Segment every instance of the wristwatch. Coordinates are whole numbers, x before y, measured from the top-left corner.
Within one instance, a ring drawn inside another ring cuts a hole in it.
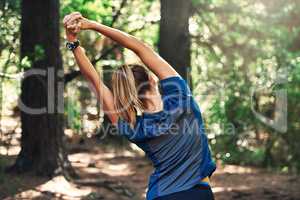
[[[69,42],[66,42],[66,46],[68,50],[74,51],[80,44],[80,42],[78,39],[77,41],[71,42],[67,41]]]

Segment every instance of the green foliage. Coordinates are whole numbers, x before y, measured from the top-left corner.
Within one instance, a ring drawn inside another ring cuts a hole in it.
[[[230,0],[216,0],[212,2],[197,1],[194,5],[199,10],[192,18],[191,22],[192,27],[191,32],[193,36],[193,75],[194,84],[201,83],[195,94],[209,94],[209,105],[205,113],[209,130],[216,127],[213,131],[209,131],[215,156],[227,163],[265,165],[291,170],[299,167],[300,151],[296,149],[300,127],[296,119],[300,110],[297,100],[299,96],[299,59],[298,55],[300,50],[299,35],[300,20],[296,17],[300,7],[300,2],[275,0],[270,1]],[[253,110],[270,119],[274,119],[277,111],[275,110],[276,94],[280,90],[287,92],[287,103],[279,106],[288,108],[287,131],[280,131],[274,128],[258,119]],[[222,124],[232,125],[234,131],[225,129]],[[288,72],[285,76],[284,71]]]
[[[21,68],[25,68],[24,69],[30,68],[32,63],[29,59],[28,56],[25,56],[25,57],[21,59],[20,65],[17,65]]]
[[[35,62],[39,60],[41,60],[45,58],[45,50],[42,45],[36,45],[34,49],[34,56]]]
[[[84,16],[90,19],[92,19],[100,22],[107,25],[111,24],[112,18],[113,6],[115,6],[116,2],[117,1],[103,0],[99,1],[95,0],[69,0],[65,1],[62,1],[62,8],[61,12],[62,16],[63,16],[72,12],[79,12]]]
[[[10,0],[8,1],[1,1],[0,4],[0,61],[0,71],[3,73],[9,72],[13,73],[19,71],[17,66],[19,61],[19,38],[20,34],[19,30],[20,22],[20,0]]]

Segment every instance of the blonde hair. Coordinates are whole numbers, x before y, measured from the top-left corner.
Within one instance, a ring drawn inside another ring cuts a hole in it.
[[[121,117],[131,124],[133,126],[136,122],[136,118],[137,112],[142,112],[145,108],[145,104],[142,95],[144,95],[147,90],[150,89],[149,77],[149,73],[143,66],[137,65],[123,65],[113,73],[112,78],[112,87],[115,105],[116,109]]]

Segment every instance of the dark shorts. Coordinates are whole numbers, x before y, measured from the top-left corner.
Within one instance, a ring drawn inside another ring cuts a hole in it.
[[[171,194],[164,196],[160,196],[162,197],[155,198],[155,200],[214,200],[214,196],[212,192],[211,187],[208,185],[199,185],[187,190]]]

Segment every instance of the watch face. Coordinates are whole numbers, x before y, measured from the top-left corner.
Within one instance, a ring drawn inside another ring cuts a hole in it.
[[[71,43],[67,43],[66,46],[69,50],[72,50],[73,49],[73,45]]]
[[[66,48],[73,51],[75,49],[79,46],[80,43],[78,39],[77,41],[73,42],[66,42]]]

